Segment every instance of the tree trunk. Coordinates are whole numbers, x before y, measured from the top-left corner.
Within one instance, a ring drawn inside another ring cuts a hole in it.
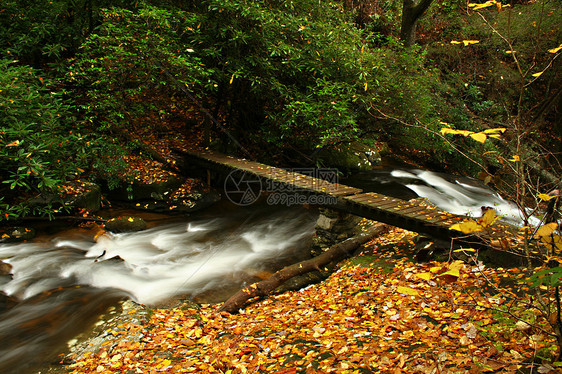
[[[415,43],[416,31],[417,22],[419,19],[428,8],[431,4],[433,0],[422,0],[416,4],[414,0],[403,0],[403,8],[401,28],[401,38],[403,42],[405,47],[409,47]]]
[[[384,231],[388,226],[378,222],[377,224],[365,232],[346,240],[331,247],[320,255],[311,259],[300,262],[284,268],[274,274],[265,280],[253,284],[239,291],[225,302],[219,310],[231,313],[236,313],[250,298],[265,296],[269,294],[289,279],[295,276],[304,274],[315,270],[319,270],[324,266],[331,262],[340,260],[361,245],[367,242],[373,237]]]

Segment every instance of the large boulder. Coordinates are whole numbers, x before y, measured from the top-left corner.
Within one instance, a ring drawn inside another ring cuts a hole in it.
[[[52,194],[43,194],[29,201],[33,205],[50,205],[71,206],[77,208],[83,208],[94,212],[100,209],[101,205],[101,190],[100,186],[94,183],[79,181],[72,181],[65,183],[64,187],[65,191],[64,195]]]
[[[81,182],[77,187],[77,191],[75,194],[67,196],[65,203],[77,208],[83,208],[94,212],[99,210],[101,207],[101,189],[99,185],[93,183],[87,182]]]
[[[170,174],[163,178],[148,182],[135,180],[130,184],[123,183],[124,185],[114,190],[109,191],[107,195],[110,200],[115,200],[132,202],[147,201],[165,201],[173,191],[180,187],[184,183],[185,179],[175,176]]]
[[[188,213],[205,208],[215,203],[220,200],[220,195],[215,191],[203,186],[201,181],[190,178],[181,178],[175,175],[167,174],[165,178],[149,183],[144,183],[139,181],[135,181],[126,188],[124,187],[113,191],[109,191],[107,195],[109,199],[118,201],[132,208],[155,212],[173,212]]]
[[[129,232],[133,232],[140,231],[146,229],[147,224],[142,218],[136,217],[122,217],[112,218],[105,223],[105,230],[115,233]]]

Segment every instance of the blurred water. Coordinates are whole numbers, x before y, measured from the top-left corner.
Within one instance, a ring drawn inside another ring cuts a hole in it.
[[[482,216],[482,207],[490,207],[495,209],[498,215],[502,215],[502,220],[515,225],[522,225],[522,215],[516,204],[501,197],[497,192],[475,179],[418,169],[393,169],[389,170],[376,170],[360,173],[345,181],[355,186],[360,187],[368,191],[377,192],[404,199],[410,199],[416,197],[426,198],[439,208],[454,214],[478,217]],[[538,224],[538,219],[532,217],[531,224]]]
[[[18,244],[0,245],[0,258],[12,266],[12,279],[0,286],[1,291],[22,301],[0,316],[0,373],[25,372],[33,361],[42,360],[68,339],[84,328],[109,305],[123,298],[129,298],[143,304],[155,305],[179,295],[203,298],[218,302],[242,287],[244,283],[257,280],[261,273],[274,271],[285,265],[302,259],[316,221],[317,213],[299,207],[290,208],[256,206],[243,209],[229,209],[222,213],[214,212],[212,216],[200,216],[162,225],[137,233],[106,234],[95,238],[92,232],[72,230],[49,237],[38,237],[34,241]]]

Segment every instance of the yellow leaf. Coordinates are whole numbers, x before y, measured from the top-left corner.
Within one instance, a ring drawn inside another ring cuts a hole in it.
[[[462,41],[464,45],[464,46],[468,46],[468,45],[480,43],[479,42],[478,40],[464,40]]]
[[[514,50],[506,50],[505,53],[509,54],[516,53],[516,51]]]
[[[483,143],[486,141],[487,137],[484,133],[480,132],[478,133],[476,133],[470,134],[470,137],[475,140],[479,142]]]
[[[455,250],[452,252],[475,252],[476,250],[472,248],[463,248]]]
[[[486,2],[481,4],[475,3],[469,3],[468,6],[469,7],[473,8],[473,10],[478,10],[489,7],[496,4],[498,2],[494,0],[490,0]]]
[[[497,220],[496,215],[496,213],[494,209],[487,209],[484,214],[477,222],[484,227],[486,227],[492,224]]]
[[[128,220],[129,222],[133,222],[134,220],[134,218],[133,217],[129,217]]]
[[[460,260],[455,260],[457,261],[454,261],[448,265],[448,268],[451,270],[455,269],[458,270],[462,269],[464,266],[464,262]]]
[[[502,137],[498,134],[491,134],[487,136],[493,138],[497,139],[499,139]]]
[[[442,268],[439,266],[435,266],[437,267],[432,267],[430,268],[430,272],[435,273],[439,272]]]
[[[439,131],[444,135],[446,134],[459,135],[468,136],[474,133],[474,132],[466,130],[460,130],[449,128],[443,128]]]
[[[364,90],[367,91],[368,89],[368,84],[366,81],[364,85]]]
[[[556,197],[557,196],[551,196],[547,194],[538,194],[537,197],[544,201],[548,201]]]
[[[418,295],[418,291],[409,287],[398,286],[396,291],[402,294],[412,295],[414,296]]]
[[[456,278],[460,277],[460,273],[459,269],[451,269],[439,275],[440,277],[443,276],[449,276],[456,277]]]
[[[483,132],[487,134],[498,133],[504,133],[506,130],[506,128],[494,128],[492,129],[487,129],[483,131]]]
[[[543,74],[541,73],[543,72],[540,72],[532,74],[533,77],[538,77]]]
[[[233,74],[230,79],[229,84],[232,84],[234,79],[234,74]]]
[[[171,360],[167,359],[166,359],[162,362],[162,366],[165,367],[169,366],[171,364]]]
[[[463,42],[453,40],[449,43],[454,44],[460,44]]]
[[[520,156],[516,155],[515,155],[508,161],[516,162],[520,161]]]
[[[475,221],[471,220],[468,220],[461,223],[453,224],[455,225],[450,226],[449,230],[455,230],[460,231],[466,234],[482,230],[482,226],[480,225]]]
[[[536,238],[544,237],[550,235],[558,228],[558,224],[554,222],[552,222],[544,225],[540,228],[537,231],[534,236]]]
[[[433,276],[430,272],[423,272],[425,273],[420,273],[416,274],[416,277],[425,280],[430,280],[434,277]]]
[[[561,236],[556,234],[552,234],[551,236],[546,236],[541,238],[541,240],[545,245],[548,249],[557,251],[558,253],[562,248],[562,238]]]
[[[548,50],[549,53],[556,53],[560,50],[562,49],[562,45],[561,43],[558,47],[551,49]]]

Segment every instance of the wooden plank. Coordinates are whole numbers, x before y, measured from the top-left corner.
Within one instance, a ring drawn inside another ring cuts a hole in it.
[[[403,210],[402,209],[402,214],[409,215],[409,214],[418,212],[425,211],[426,209],[426,207],[420,206],[412,206],[408,208]]]
[[[369,193],[363,193],[361,194],[355,194],[357,195],[347,197],[346,200],[349,200],[358,203],[367,201],[378,202],[382,202],[382,200],[395,201],[395,199],[391,198],[382,198],[382,199]]]
[[[386,201],[374,202],[370,202],[366,204],[363,205],[365,205],[376,208],[388,210],[389,209],[396,206],[396,201],[390,200]]]

